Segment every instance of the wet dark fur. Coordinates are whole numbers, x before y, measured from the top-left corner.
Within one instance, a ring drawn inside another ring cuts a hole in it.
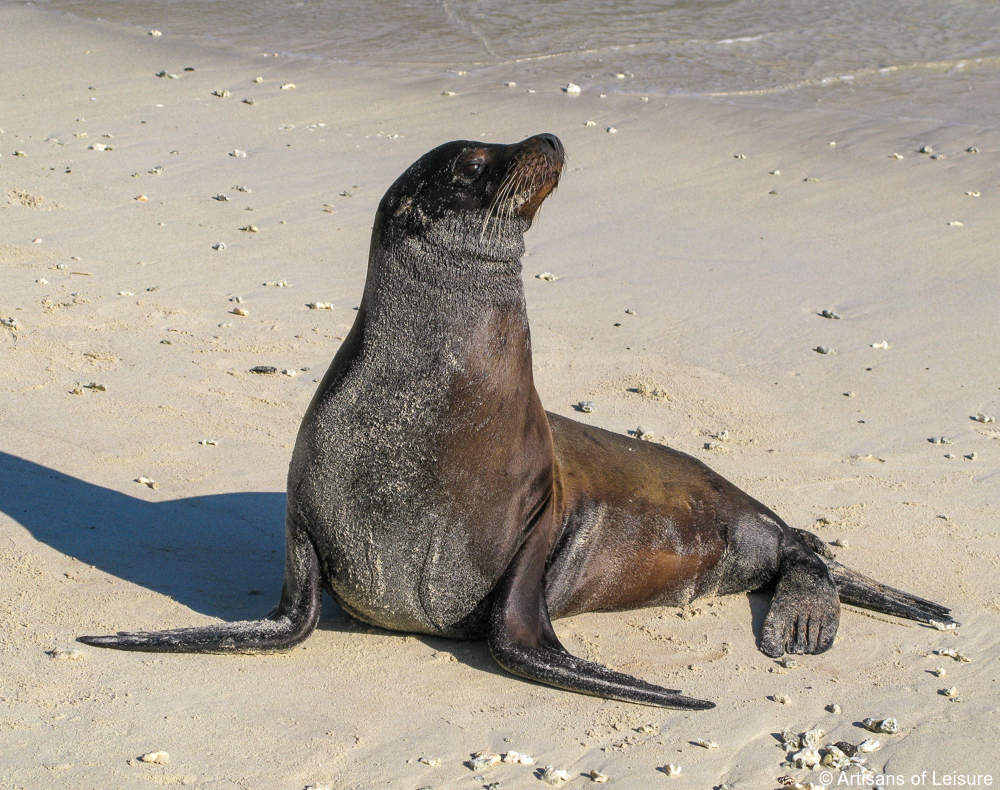
[[[267,620],[109,637],[80,637],[85,643],[124,649],[160,651],[253,652],[288,649],[311,634],[319,615],[323,587],[353,616],[381,627],[454,637],[486,637],[497,662],[514,674],[574,691],[643,704],[695,709],[712,705],[569,655],[557,640],[550,620],[582,612],[689,603],[700,596],[746,592],[774,583],[774,597],[759,642],[766,655],[821,652],[831,647],[839,624],[840,600],[915,620],[951,622],[948,609],[869,580],[837,563],[815,535],[788,527],[778,516],[689,455],[544,413],[533,383],[529,332],[520,273],[523,237],[543,199],[557,186],[565,157],[561,142],[547,134],[508,146],[462,141],[445,144],[416,161],[388,190],[375,217],[367,283],[357,318],[305,414],[288,475],[285,581],[279,605]]]

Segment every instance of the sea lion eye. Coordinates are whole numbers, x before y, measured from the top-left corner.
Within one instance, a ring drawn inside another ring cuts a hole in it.
[[[460,164],[459,171],[460,175],[467,178],[475,178],[483,170],[484,161],[478,158],[469,160],[461,165]]]

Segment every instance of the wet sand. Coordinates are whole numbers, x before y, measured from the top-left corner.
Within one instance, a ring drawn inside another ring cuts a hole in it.
[[[950,96],[946,81],[921,115],[908,98],[898,118],[860,88],[807,108],[754,97],[674,98],[564,93],[555,81],[507,86],[449,74],[420,77],[270,58],[4,5],[0,25],[10,36],[0,56],[6,87],[0,143],[0,349],[0,543],[4,567],[0,771],[15,788],[140,787],[150,783],[215,788],[540,787],[539,767],[566,769],[580,787],[596,769],[620,787],[777,787],[782,775],[822,784],[819,771],[787,768],[778,733],[822,727],[829,742],[864,740],[863,718],[895,716],[901,726],[868,761],[877,773],[997,774],[981,744],[997,742],[999,427],[975,416],[1000,416],[995,353],[1000,135],[994,126],[942,124],[931,109]],[[486,646],[367,629],[329,603],[317,634],[288,655],[259,657],[146,655],[82,648],[75,636],[259,617],[280,594],[284,478],[299,419],[354,316],[362,292],[372,216],[384,190],[418,155],[451,138],[512,142],[543,130],[560,135],[571,156],[561,185],[528,235],[524,269],[538,388],[546,408],[620,432],[643,429],[704,460],[797,526],[849,544],[837,557],[862,573],[952,606],[963,627],[950,633],[845,608],[835,648],[786,670],[754,647],[767,596],[700,601],[691,608],[580,616],[555,624],[568,649],[719,706],[691,714],[601,701],[523,682],[497,670]],[[538,766],[502,764],[476,774],[464,763],[482,751],[529,753]],[[947,647],[962,650],[970,664],[932,654]],[[155,750],[170,753],[167,765],[136,760]],[[55,659],[48,651],[77,649],[78,660]],[[583,399],[596,404],[589,415],[572,410]]]

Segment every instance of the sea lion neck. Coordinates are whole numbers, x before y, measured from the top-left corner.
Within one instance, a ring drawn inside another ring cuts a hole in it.
[[[418,322],[441,321],[447,324],[458,323],[489,309],[513,309],[524,313],[523,285],[521,279],[521,258],[525,249],[521,228],[490,237],[479,234],[480,218],[464,215],[438,220],[427,232],[416,235],[373,234],[364,301],[368,320],[388,320],[395,323],[413,320]]]

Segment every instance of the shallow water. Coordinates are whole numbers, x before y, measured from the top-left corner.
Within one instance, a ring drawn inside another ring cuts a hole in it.
[[[406,2],[372,2],[368,0],[174,0],[166,3],[147,0],[37,0],[40,7],[254,47],[264,51],[351,63],[400,67],[420,71],[458,70],[504,79],[528,79],[540,75],[607,91],[667,94],[739,94],[749,92],[790,92],[796,88],[884,82],[889,90],[912,90],[923,77],[970,70],[993,77],[1000,73],[1000,5],[992,0],[839,0],[835,3],[790,0],[633,0],[629,3],[594,0],[417,0]]]

